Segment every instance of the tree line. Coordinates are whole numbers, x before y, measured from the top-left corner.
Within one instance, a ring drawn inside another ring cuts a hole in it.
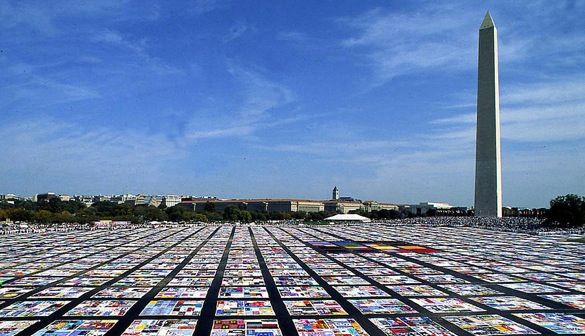
[[[128,221],[134,223],[142,223],[148,221],[165,221],[186,222],[199,221],[203,222],[218,221],[236,221],[245,222],[275,220],[298,220],[321,221],[335,213],[321,212],[310,213],[302,211],[294,212],[261,212],[249,211],[243,208],[229,207],[220,212],[215,210],[211,201],[204,211],[194,211],[179,205],[170,207],[160,206],[134,205],[125,203],[119,204],[106,201],[97,202],[88,207],[83,203],[75,200],[62,201],[56,197],[45,202],[17,201],[13,204],[0,202],[0,220],[10,219],[16,221],[34,222],[43,224],[68,222],[89,223],[100,220]]]
[[[564,196],[559,196],[550,201],[550,207],[547,212],[547,219],[545,223],[547,226],[560,227],[574,227],[582,225],[585,225],[585,197],[573,194],[569,194]]]
[[[331,212],[262,212],[250,211],[243,207],[230,206],[221,211],[216,211],[214,204],[210,202],[205,206],[203,211],[195,211],[179,205],[167,208],[163,205],[158,207],[142,205],[118,204],[107,201],[97,202],[88,207],[83,203],[75,200],[62,201],[56,197],[45,202],[17,201],[13,204],[5,202],[0,202],[0,220],[10,219],[14,221],[21,221],[41,223],[60,223],[67,222],[88,223],[104,219],[142,223],[146,221],[170,221],[183,222],[199,221],[203,222],[218,221],[237,221],[244,222],[278,220],[303,220],[311,222],[317,222],[335,214]],[[585,197],[569,194],[551,200],[550,207],[547,211],[545,225],[555,227],[572,227],[585,224]],[[369,211],[357,210],[352,212],[375,220],[404,218],[414,215],[394,210],[383,210]],[[433,216],[433,213],[427,213],[426,216]]]

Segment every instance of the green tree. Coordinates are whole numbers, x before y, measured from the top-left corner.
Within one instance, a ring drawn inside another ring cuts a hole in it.
[[[248,222],[252,221],[252,216],[250,212],[246,210],[242,210],[240,211],[239,220],[241,220],[243,222]]]
[[[564,196],[559,196],[550,201],[550,208],[547,212],[547,223],[550,225],[558,225],[566,227],[585,225],[585,198],[574,194],[569,194]]]
[[[168,216],[167,216],[166,212],[156,207],[150,205],[148,206],[141,206],[135,207],[134,212],[140,222],[140,220],[149,221],[164,221],[168,220]]]
[[[303,219],[307,216],[307,212],[303,211],[295,211],[297,212],[292,212],[291,215],[294,219]]]
[[[82,209],[77,212],[74,219],[76,222],[84,224],[99,220],[98,219],[98,214],[96,209],[92,207]]]
[[[215,212],[215,203],[209,201],[205,203],[204,210],[206,212]]]
[[[269,215],[269,219],[274,220],[289,220],[293,218],[291,213],[287,212],[270,212]]]
[[[252,212],[252,220],[257,221],[266,221],[268,218],[267,213],[265,212]]]
[[[386,218],[391,219],[398,219],[403,218],[403,217],[400,211],[396,210],[388,210],[387,209],[388,213]]]
[[[18,209],[10,209],[7,211],[7,215],[11,220],[18,221],[28,221],[32,220],[34,216],[34,212],[33,211],[20,208],[16,208]]]
[[[195,213],[193,217],[194,222],[195,221],[202,222],[208,222],[208,220],[207,216],[201,213]]]
[[[70,223],[74,221],[74,216],[69,212],[65,210],[58,213],[54,214],[53,215],[52,221],[58,223]]]
[[[111,211],[111,215],[117,217],[130,217],[134,215],[134,208],[135,207],[130,204],[126,203],[121,203],[123,204],[117,204],[108,211]]]
[[[324,212],[311,212],[310,214],[309,212],[307,219],[311,221],[320,221],[324,219],[329,216]]]
[[[380,218],[378,216],[378,210],[373,210],[370,212],[368,212],[362,209],[357,209],[355,210],[350,210],[349,213],[351,214],[355,214],[366,217],[374,219]]]
[[[53,213],[47,210],[40,210],[34,213],[34,215],[33,220],[38,223],[42,223],[45,224],[51,222],[53,219]]]
[[[37,203],[30,200],[26,200],[24,201],[15,201],[14,207],[19,208],[23,208],[27,210],[35,210],[39,208],[38,204]]]
[[[167,215],[169,220],[178,222],[183,221],[190,221],[194,220],[196,216],[195,212],[189,209],[179,205],[175,205],[175,206],[167,208],[165,211]]]
[[[81,210],[81,209],[85,209],[86,207],[85,203],[76,200],[72,200],[63,204],[63,209],[68,212],[74,214]]]
[[[229,206],[224,209],[223,215],[223,219],[225,220],[232,221],[237,221],[240,219],[240,215],[241,211],[238,207],[233,206]]]
[[[92,208],[96,209],[97,213],[100,217],[109,218],[110,218],[116,215],[115,210],[117,206],[118,205],[109,201],[100,201],[93,204],[92,203]]]
[[[58,213],[64,210],[64,202],[60,201],[62,200],[58,198],[54,198],[50,199],[47,205],[49,206],[45,209],[53,213]]]
[[[166,214],[167,212],[168,218],[172,221],[181,221],[185,220],[184,215],[184,214],[187,210],[183,207],[178,205],[175,205],[175,206],[165,209]]]
[[[428,209],[426,213],[426,216],[431,217],[432,217],[436,216],[437,212],[437,210],[433,208],[429,209]]]
[[[205,216],[207,217],[209,221],[213,221],[213,222],[217,221],[221,221],[223,218],[222,214],[215,212],[204,212]]]

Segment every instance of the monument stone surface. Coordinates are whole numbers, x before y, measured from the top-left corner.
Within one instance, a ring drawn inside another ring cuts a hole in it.
[[[478,86],[477,103],[476,163],[475,182],[475,215],[483,217],[502,217],[501,157],[500,140],[499,84],[498,77],[498,53],[497,30],[488,11],[480,27],[479,34]]]

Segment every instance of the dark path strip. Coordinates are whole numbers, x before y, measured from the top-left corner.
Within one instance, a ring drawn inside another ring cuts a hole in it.
[[[190,253],[173,271],[146,294],[130,309],[128,311],[105,336],[112,336],[121,334],[130,326],[134,319],[141,317],[139,315],[149,302],[155,298],[156,294],[170,282],[191,260],[197,253],[220,228],[216,228],[213,232]],[[198,230],[170,248],[175,247],[181,243],[189,239],[194,235],[200,232],[202,230]],[[141,318],[157,318],[155,317],[149,316]],[[184,319],[189,317],[180,317]]]
[[[54,313],[46,317],[41,318],[40,321],[22,331],[22,335],[28,335],[40,330],[56,320],[65,319],[71,320],[82,319],[104,319],[104,317],[96,317],[90,318],[74,316],[63,317],[64,313],[68,312],[72,308],[84,301],[90,299],[93,295],[125,277],[145,265],[154,260],[186,239],[203,229],[203,227],[201,228],[184,239],[168,247],[161,252],[146,260],[114,278],[84,294],[78,298],[73,300]],[[163,238],[164,239],[171,237],[181,232],[182,231],[174,231],[173,233]],[[112,317],[108,316],[107,319],[119,319],[116,317]],[[138,250],[134,250],[124,255],[134,253]]]
[[[24,294],[12,299],[5,300],[0,303],[0,309],[1,309],[11,304],[25,299],[45,289],[52,287],[59,286],[59,284],[66,281],[80,276],[90,271],[124,257],[135,252],[141,248],[137,248],[137,249],[120,255],[91,267],[82,270],[72,275],[64,277],[55,277],[55,280],[43,286],[27,286],[11,287],[13,288],[34,287],[34,289]],[[29,273],[24,276],[20,276],[5,282],[4,284],[9,284],[15,280],[26,277],[35,276],[35,274],[54,269],[72,262],[79,261],[91,256],[98,255],[106,250],[102,250],[90,254],[84,255],[78,258],[73,259],[42,269],[38,271]],[[135,239],[129,240],[123,244],[126,244],[143,239],[144,235]],[[71,250],[69,251],[82,250],[87,247],[86,246]],[[123,239],[122,237],[112,241],[115,241]],[[46,259],[44,258],[40,258],[39,260]],[[46,299],[38,299],[41,300],[48,300]],[[166,237],[172,236],[172,234]],[[89,241],[90,243],[93,239]],[[50,258],[52,257],[45,257]]]
[[[208,291],[208,293],[201,311],[200,318],[197,324],[195,336],[209,336],[213,327],[213,322],[215,315],[216,306],[220,288],[228,257],[235,231],[235,226],[232,226],[231,232],[225,246],[223,254],[213,281]]]
[[[482,308],[486,311],[473,313],[469,312],[447,313],[433,313],[425,309],[425,314],[446,328],[458,334],[472,335],[458,328],[451,328],[452,325],[439,317],[443,316],[463,316],[493,314],[500,315],[520,324],[527,326],[545,335],[552,331],[515,316],[511,313],[519,311],[503,311],[479,303],[471,300],[467,297],[451,292],[450,297],[455,297],[474,305]],[[517,296],[554,308],[547,310],[541,310],[538,312],[573,312],[563,305],[552,301],[539,298],[534,300],[534,296],[492,283],[487,282],[455,271],[407,256],[399,253],[398,257],[417,264],[470,281],[472,283],[479,284],[483,286],[490,285],[490,287],[502,292],[507,295]],[[417,279],[422,283],[443,291],[447,290],[437,286],[437,284],[418,278]],[[362,254],[352,251],[347,251],[344,253],[349,253],[363,257],[371,261],[380,263],[375,260],[367,257],[367,253]],[[348,239],[333,233],[314,228],[314,230],[331,235],[344,240]],[[380,252],[393,256],[393,253],[385,251]],[[423,308],[408,299],[410,304]],[[405,275],[412,276],[412,274],[401,272]],[[385,286],[378,283],[376,284],[380,286]],[[398,269],[392,268],[394,270],[399,271]]]
[[[270,273],[264,258],[257,243],[255,236],[251,227],[248,228],[256,255],[262,274],[270,300],[272,306],[277,318],[279,326],[284,336],[298,336],[298,334],[285,305],[281,299],[275,282]]]
[[[381,331],[345,298],[315,272],[299,258],[283,243],[271,232],[264,227],[264,228],[269,234],[292,258],[312,277],[317,281],[317,283],[325,289],[332,299],[336,300],[345,311],[349,314],[349,318],[352,318],[357,321],[366,332],[373,336],[385,336],[385,334]],[[341,316],[337,317],[327,317],[321,316],[320,319],[338,318],[342,318]],[[305,242],[293,236],[296,239],[307,245]]]
[[[25,294],[6,301],[0,304],[0,309],[17,302],[22,301],[43,290],[52,287],[58,287],[61,283],[80,276],[88,272],[101,267],[121,258],[123,258],[141,249],[137,247],[137,249],[130,251],[86,269],[67,277],[59,277],[54,281],[46,285],[40,286],[36,286],[35,289]],[[74,300],[78,299],[69,299],[65,298],[61,299],[38,298],[37,301]],[[105,252],[103,250],[72,260],[74,261]],[[8,320],[11,319],[37,320],[40,318],[30,317],[26,317],[24,318],[3,318]],[[42,271],[53,269],[62,265],[69,263],[68,261],[42,270]],[[140,237],[132,240],[126,241],[126,244],[143,239],[144,235]],[[111,279],[106,283],[94,288],[104,289],[112,279]],[[162,238],[164,239],[170,237],[176,234],[175,232]],[[21,287],[13,287],[16,288],[29,287],[27,286],[23,286]],[[118,276],[123,278],[123,275]],[[112,241],[114,241],[121,239],[121,238]],[[94,287],[93,285],[88,287]],[[50,317],[48,316],[44,318]]]
[[[39,256],[38,258],[21,262],[16,262],[16,264],[9,267],[4,267],[3,270],[7,268],[22,267],[20,266],[25,265],[31,263],[42,262],[43,259],[50,259],[54,257],[54,255],[44,256]],[[84,242],[88,245],[68,250],[68,252],[83,249],[90,245],[93,240],[103,239],[100,237],[95,237],[91,239]],[[14,257],[20,258],[32,255],[37,255],[39,252],[39,250],[35,250],[35,251],[23,253]],[[30,238],[34,238],[40,241],[42,241],[44,237],[43,237],[42,233],[33,233]],[[53,268],[85,257],[85,256],[79,258],[73,259],[63,262],[58,265],[54,265],[49,268]],[[41,270],[29,273],[28,272],[26,276],[42,272],[47,269],[41,269]],[[11,245],[5,243],[0,245],[0,249],[1,249]],[[48,253],[50,249],[46,247],[43,251],[46,253]],[[16,279],[12,279],[5,282],[6,284]],[[92,230],[87,232],[84,232],[85,236]],[[23,276],[15,276],[15,278],[20,278]],[[123,239],[122,237],[117,239]],[[96,254],[93,253],[89,255]]]

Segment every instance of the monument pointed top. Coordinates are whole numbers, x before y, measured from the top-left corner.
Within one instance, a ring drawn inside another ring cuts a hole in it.
[[[482,23],[480,27],[480,31],[481,29],[485,29],[493,27],[495,28],[495,25],[489,12],[489,10],[488,10]]]

